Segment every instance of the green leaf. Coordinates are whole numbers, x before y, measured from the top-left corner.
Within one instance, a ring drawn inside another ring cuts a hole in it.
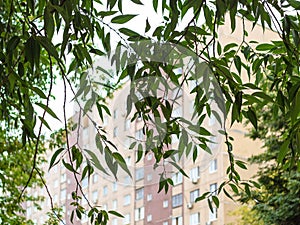
[[[241,66],[242,64],[241,59],[237,54],[234,58],[234,63],[236,67],[238,72],[239,72],[240,75],[241,73]]]
[[[39,116],[40,121],[51,131],[52,130],[48,123],[43,117]]]
[[[7,46],[6,48],[7,52],[11,52],[16,48],[20,41],[20,38],[18,36],[14,36],[8,41]]]
[[[25,46],[25,50],[24,48],[25,54],[25,59],[30,63],[33,70],[34,64],[38,65],[39,64],[40,54],[40,46],[38,42],[32,37],[31,37],[26,41]]]
[[[263,43],[265,44],[261,44],[256,47],[256,50],[259,51],[268,51],[273,49],[274,47],[274,45],[273,44]]]
[[[127,166],[126,162],[122,156],[122,155],[117,152],[115,152],[112,154],[115,159],[124,171],[131,177],[132,177],[132,176]]]
[[[176,169],[186,177],[188,177],[188,176],[181,167],[174,162],[170,161],[169,163],[173,165]]]
[[[138,144],[137,154],[137,158],[136,163],[137,163],[141,160],[143,155],[143,151],[142,144]]]
[[[147,17],[146,22],[145,33],[149,31],[151,27],[149,23],[148,19]]]
[[[129,21],[135,17],[136,16],[138,15],[129,14],[127,15],[122,15],[114,17],[111,21],[113,23],[119,24],[123,24]]]
[[[99,134],[96,134],[95,138],[96,146],[100,152],[102,155],[103,153],[103,148],[102,141]]]
[[[277,161],[278,163],[282,163],[289,149],[290,139],[286,139],[288,140],[285,140],[283,144],[281,146],[279,150],[278,157],[277,156]]]
[[[65,148],[61,148],[57,150],[56,151],[53,155],[50,161],[49,169],[47,170],[50,170],[53,166],[55,162],[57,157],[64,149]]]
[[[37,87],[30,87],[31,91],[32,90],[42,98],[45,99],[47,99],[46,95],[44,94],[42,90]]]
[[[52,110],[53,109],[51,109],[47,106],[42,103],[34,103],[39,106],[44,110],[50,115],[54,118],[60,121],[61,121],[57,116]]]
[[[230,186],[234,193],[237,194],[239,193],[238,190],[237,186],[235,184],[231,183],[229,183]],[[224,188],[224,190],[225,190],[225,189]]]
[[[238,160],[235,160],[236,165],[237,165],[241,168],[246,170],[247,168],[245,164],[246,163]]]
[[[158,4],[158,0],[153,0],[153,7],[155,11],[156,12],[157,12]]]
[[[270,96],[263,92],[256,92],[251,95],[259,97],[269,102],[274,102],[272,98]]]
[[[54,32],[55,25],[53,17],[53,14],[48,6],[46,8],[45,6],[44,15],[44,26],[46,33],[50,40],[52,39]]]
[[[224,48],[224,52],[227,52],[229,49],[239,46],[235,43],[231,43],[227,44]]]
[[[141,36],[139,34],[134,31],[131,30],[127,28],[120,28],[119,31],[124,34],[131,37],[134,36]]]
[[[105,55],[106,54],[98,49],[93,48],[88,52],[101,56]]]
[[[124,216],[117,212],[112,210],[111,210],[109,211],[108,212],[108,213],[114,215],[118,217],[124,218]]]
[[[93,163],[95,167],[104,173],[108,175],[109,175],[108,173],[101,164],[95,153],[89,150],[85,149],[83,150],[89,154],[91,158],[91,162]]]
[[[143,3],[139,0],[130,0],[136,4],[143,5]]]
[[[78,174],[78,172],[73,168],[71,164],[64,161],[64,159],[62,160],[64,167],[65,165],[65,168],[74,173]]]
[[[60,61],[59,58],[59,57],[58,53],[56,49],[52,43],[47,37],[41,36],[36,36],[35,38],[46,50],[46,51],[58,61]]]
[[[248,106],[247,116],[250,121],[256,130],[257,130],[257,117],[255,111],[253,110],[249,107]]]
[[[196,202],[203,200],[209,195],[210,195],[210,192],[206,192],[204,193],[199,197],[196,198],[195,201]]]
[[[218,197],[213,195],[212,198],[213,201],[217,208],[219,208],[219,201]]]
[[[119,11],[101,11],[97,14],[103,18],[107,16],[109,16],[113,15]]]

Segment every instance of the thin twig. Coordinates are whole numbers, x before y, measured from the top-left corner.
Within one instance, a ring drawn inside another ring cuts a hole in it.
[[[45,108],[41,119],[41,123],[39,129],[37,138],[35,148],[33,159],[33,163],[31,171],[29,175],[29,177],[24,187],[23,188],[19,197],[19,200],[22,200],[21,199],[33,176],[34,169],[36,168],[36,164],[38,152],[38,149],[40,141],[43,124],[43,122],[45,118],[48,107],[49,109],[49,104],[52,90],[53,84],[53,68],[51,56],[48,54],[49,59],[50,71],[50,85],[48,95],[46,101],[46,110]]]

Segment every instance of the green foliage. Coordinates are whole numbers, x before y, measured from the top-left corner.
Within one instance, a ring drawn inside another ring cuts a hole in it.
[[[2,225],[21,224],[26,224],[30,222],[24,217],[26,211],[20,203],[20,199],[22,201],[35,202],[42,199],[39,197],[35,197],[26,192],[21,196],[22,189],[26,184],[28,188],[31,187],[41,186],[42,183],[38,174],[37,171],[33,171],[31,181],[27,183],[32,170],[32,157],[35,151],[36,150],[29,145],[23,146],[17,138],[11,137],[3,137],[4,130],[0,129],[0,162],[0,189],[1,193],[0,198],[0,221]],[[45,149],[40,145],[39,153],[41,156],[38,156],[36,166],[40,165],[44,161],[42,154],[44,153]]]
[[[238,208],[238,209],[230,213],[230,215],[238,217],[238,218],[234,223],[230,223],[230,225],[250,225],[248,224],[257,225],[264,225],[263,221],[260,220],[258,215],[256,211],[254,210],[250,210],[252,209],[245,205]]]
[[[261,187],[251,193],[251,197],[241,199],[242,201],[251,202],[253,203],[252,209],[250,213],[255,213],[257,218],[258,218],[266,224],[299,224],[300,214],[299,212],[300,208],[300,173],[298,168],[293,164],[293,154],[289,155],[291,146],[286,145],[282,137],[291,124],[287,122],[287,118],[280,113],[277,118],[272,118],[272,112],[269,107],[265,107],[263,112],[259,117],[259,125],[257,130],[252,130],[251,137],[255,139],[260,139],[264,144],[265,152],[259,155],[255,156],[251,159],[253,163],[258,163],[261,167],[256,176]],[[282,149],[286,147],[285,153],[285,157],[282,157]],[[278,164],[279,158],[280,156],[280,161]]]
[[[286,12],[300,9],[298,1],[261,1],[255,0],[223,1],[219,0],[205,1],[176,0],[166,1],[153,0],[151,10],[162,14],[161,22],[156,28],[149,17],[144,23],[138,20],[139,15],[127,14],[124,5],[128,4],[143,7],[143,0],[103,0],[40,0],[38,1],[1,1],[0,6],[0,62],[0,124],[7,129],[1,129],[1,137],[4,143],[15,151],[26,146],[33,151],[26,151],[28,157],[26,163],[32,164],[32,172],[36,168],[41,147],[42,127],[52,128],[46,119],[46,115],[58,119],[54,109],[49,108],[53,85],[58,78],[63,80],[64,87],[61,93],[54,93],[64,97],[64,131],[60,133],[60,141],[56,138],[53,145],[57,147],[52,158],[50,168],[61,159],[66,168],[74,174],[77,184],[73,200],[76,208],[71,217],[80,217],[85,211],[79,203],[80,183],[76,175],[80,173],[81,179],[94,173],[94,168],[107,172],[116,177],[120,168],[129,173],[128,169],[115,144],[107,138],[107,131],[98,126],[88,113],[95,104],[102,121],[104,113],[110,115],[105,99],[126,81],[135,84],[145,77],[154,81],[139,85],[140,90],[147,90],[139,95],[133,90],[127,101],[127,114],[133,113],[132,121],[139,119],[144,123],[143,132],[145,143],[137,142],[130,147],[138,152],[138,161],[149,152],[153,152],[156,161],[154,167],[164,160],[170,161],[174,167],[184,174],[183,170],[176,164],[175,156],[182,157],[192,155],[194,162],[198,156],[198,149],[209,152],[208,144],[211,133],[204,128],[203,120],[213,114],[223,126],[219,132],[225,137],[225,145],[228,151],[230,165],[227,170],[228,179],[219,186],[218,193],[222,191],[230,198],[227,188],[238,194],[243,188],[250,197],[250,190],[254,183],[243,183],[235,167],[245,168],[243,162],[234,159],[232,139],[228,134],[223,120],[228,119],[231,124],[248,121],[257,131],[265,105],[270,105],[272,113],[271,120],[276,120],[279,114],[283,117],[286,124],[278,138],[280,146],[274,157],[282,169],[282,175],[295,168],[299,168],[300,143],[299,70],[299,15]],[[104,155],[107,166],[103,165],[92,151],[78,147],[69,146],[69,134],[74,131],[68,127],[66,115],[66,91],[68,86],[73,92],[75,102],[79,104],[81,113],[87,116],[97,132],[96,142],[99,152]],[[171,82],[179,88],[189,81],[196,83],[196,87],[191,91],[194,95],[194,123],[183,118],[172,116],[176,99],[172,102],[157,95],[160,84],[170,91],[172,87]],[[237,30],[237,24],[242,23],[242,41],[222,46],[218,31],[229,21],[224,21],[228,13],[231,31]],[[278,34],[278,40],[267,43],[257,43],[248,37],[249,28],[244,25],[249,22],[253,28],[270,29]],[[116,68],[112,71],[97,66],[97,79],[88,73],[88,68],[102,55]],[[186,55],[192,56],[196,69],[189,74],[175,74],[174,69],[182,67],[182,61]],[[89,210],[93,210],[89,216],[95,224],[106,224],[109,212],[96,209],[89,205]],[[167,191],[172,181],[162,172],[158,189]],[[145,25],[145,34],[141,34],[128,25],[134,21]],[[208,95],[213,93],[220,112],[214,111],[210,106],[211,100]],[[179,139],[179,149],[168,149],[174,135]],[[209,206],[220,204],[216,196],[208,200]],[[42,115],[38,115],[35,109],[38,105],[43,111]],[[83,158],[87,158],[87,164],[81,173]],[[28,182],[32,181],[34,173],[29,171]],[[153,114],[155,118],[154,127],[149,125]],[[154,58],[148,55],[150,49],[155,50]],[[192,17],[187,24],[182,24],[181,20]],[[8,171],[0,173],[3,182]],[[142,61],[136,64],[137,56],[141,57]],[[197,83],[199,77],[203,77],[203,82]],[[200,199],[211,196],[204,194]],[[7,157],[3,151],[0,157]],[[26,182],[19,184],[26,187]],[[116,38],[117,47],[113,44]]]

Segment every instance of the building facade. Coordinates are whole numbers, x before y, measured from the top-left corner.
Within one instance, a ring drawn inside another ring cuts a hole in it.
[[[136,164],[137,152],[129,149],[132,142],[130,136],[137,140],[143,140],[143,121],[139,119],[131,122],[132,113],[127,117],[126,100],[129,88],[128,84],[115,93],[113,98],[107,101],[112,116],[105,115],[102,122],[95,107],[89,115],[93,122],[86,116],[82,116],[77,108],[72,120],[79,122],[79,135],[75,132],[71,138],[70,145],[78,145],[82,150],[86,149],[96,152],[95,137],[97,133],[94,122],[106,130],[108,139],[112,141],[123,156],[132,174],[132,178],[124,172],[119,172],[117,181],[113,176],[109,176],[98,170],[88,179],[86,178],[81,181],[82,190],[91,203],[107,210],[115,210],[121,213],[125,218],[110,216],[109,225],[141,225],[145,224],[162,225],[221,225],[234,223],[235,219],[230,213],[240,205],[228,198],[221,192],[219,196],[220,205],[211,212],[206,200],[195,203],[195,199],[205,192],[215,193],[221,183],[227,179],[226,171],[229,165],[227,149],[222,136],[216,132],[219,128],[218,121],[213,117],[206,121],[206,127],[216,135],[212,138],[210,146],[212,154],[199,150],[197,159],[193,162],[192,155],[184,156],[178,163],[190,177],[185,177],[179,172],[166,162],[154,170],[153,167],[155,160],[151,152],[147,154]],[[73,174],[64,168],[61,161],[49,171],[45,176],[52,199],[53,204],[62,208],[64,224],[71,224],[69,219],[75,207],[69,205],[72,201],[71,193],[76,185]],[[261,152],[261,144],[245,137],[246,128],[238,124],[228,129],[229,134],[234,137],[234,154],[236,158],[245,161],[253,154]],[[193,99],[185,88],[181,90],[173,90],[165,97],[176,99],[172,116],[177,117],[192,118],[193,110]],[[28,190],[34,195],[45,195],[45,201],[41,203],[41,211],[29,202],[27,206],[27,217],[33,220],[35,224],[43,224],[46,220],[46,213],[50,211],[51,202],[44,187]],[[240,43],[242,39],[241,28],[232,35],[226,27],[220,30],[221,43],[225,44],[234,41]],[[174,185],[166,192],[157,193],[160,174],[164,170],[172,178]],[[265,41],[269,40],[273,35],[268,29],[264,34],[259,30],[254,29],[249,35],[252,40]],[[257,168],[249,164],[247,171],[240,170],[241,177],[247,180],[253,175]],[[90,224],[87,216],[83,216],[81,220],[74,218],[74,224],[86,225]],[[178,149],[178,139],[174,137],[171,148]],[[88,208],[88,203],[83,198],[82,205]],[[105,158],[99,154],[100,162],[105,162]],[[49,152],[48,158],[50,159],[53,153]],[[45,172],[49,166],[45,164]],[[238,22],[237,27],[242,25]]]

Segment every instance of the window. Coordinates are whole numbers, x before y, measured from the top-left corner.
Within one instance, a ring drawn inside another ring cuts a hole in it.
[[[172,180],[174,185],[177,185],[182,183],[182,173],[178,172],[174,174],[173,173]]]
[[[126,119],[125,121],[124,128],[125,132],[126,131],[130,129],[130,122],[131,124],[130,119]]]
[[[182,96],[182,88],[181,87],[177,87],[173,89],[172,92],[172,96],[173,100],[178,98]]]
[[[83,212],[81,222],[84,223],[88,222],[88,215],[84,213]]]
[[[93,177],[93,183],[97,183],[98,181],[98,174],[94,174]]]
[[[167,208],[168,206],[168,200],[164,200],[163,203],[163,208]]]
[[[131,142],[130,138],[127,137],[124,142],[124,146],[127,148],[129,148],[131,143]]]
[[[178,143],[179,141],[179,139],[177,135],[176,134],[172,134],[171,137],[172,144]]]
[[[172,225],[183,225],[183,223],[182,216],[180,216],[172,218]]]
[[[173,208],[181,206],[183,202],[182,195],[182,193],[172,196],[172,206]]]
[[[117,200],[116,199],[112,201],[112,209],[115,210],[117,209]]]
[[[108,192],[108,188],[109,187],[105,186],[103,188],[103,196],[107,196]]]
[[[136,181],[140,180],[144,178],[144,168],[138,168],[140,169],[136,169],[135,175],[136,179]]]
[[[152,156],[153,156],[150,151],[147,155],[147,159],[148,161],[152,160]]]
[[[116,119],[118,118],[118,110],[116,108],[113,112],[113,118]]]
[[[66,206],[64,204],[62,207],[62,213],[65,214],[66,212]]]
[[[152,194],[148,194],[147,197],[147,201],[151,201],[152,199]]]
[[[83,143],[87,143],[89,138],[89,132],[88,127],[84,127],[82,131],[82,137]]]
[[[66,182],[66,173],[62,173],[64,174],[61,174],[61,183]]]
[[[152,174],[148,174],[147,177],[147,181],[151,181],[152,179]]]
[[[129,193],[128,195],[125,195],[124,198],[124,206],[129,205],[131,201],[131,197]]]
[[[136,200],[138,200],[143,199],[144,195],[144,188],[139,188],[141,189],[137,189],[136,192]]]
[[[30,217],[32,213],[31,207],[29,207],[26,209],[26,213],[27,217]]]
[[[104,116],[103,118],[103,122],[102,126],[104,127],[108,125],[108,116]]]
[[[88,186],[88,177],[85,177],[82,181],[82,188],[87,188]]]
[[[172,115],[170,115],[174,118],[178,117],[182,117],[182,107],[178,107],[172,111]]]
[[[93,191],[92,195],[92,199],[93,203],[97,203],[98,197],[98,191],[96,190],[94,191]]]
[[[54,182],[54,188],[58,188],[59,184],[58,180],[56,179]]]
[[[200,194],[200,193],[199,189],[197,189],[190,192],[190,202],[193,203],[195,202],[196,198],[198,198]]]
[[[190,176],[191,180],[194,180],[199,178],[200,176],[200,168],[199,167],[195,167],[191,169],[190,172]]]
[[[209,170],[210,173],[212,173],[216,171],[217,171],[217,159],[213,159],[215,160],[210,161]]]
[[[63,201],[66,199],[66,189],[62,189],[60,193],[60,200]]]
[[[113,137],[117,137],[118,135],[118,127],[114,127],[113,132]]]
[[[124,179],[124,185],[126,186],[130,185],[131,181],[130,177],[129,176],[128,174]]]
[[[136,131],[135,136],[137,140],[143,140],[144,134],[143,135],[143,131],[144,130],[140,129]]]
[[[210,126],[211,126],[215,125],[216,121],[216,117],[212,114],[211,115],[209,118],[209,123],[208,121],[209,125]]]
[[[152,215],[151,214],[147,216],[147,222],[153,221],[152,220]]]
[[[192,114],[194,111],[194,100],[191,100],[189,103],[189,112]]]
[[[190,225],[196,225],[200,224],[200,213],[193,213],[195,214],[191,214],[190,217]]]
[[[129,166],[131,165],[131,157],[129,156],[125,158],[126,165]]]
[[[113,182],[112,187],[112,189],[114,192],[117,191],[117,186],[118,188],[117,183],[118,182]]]
[[[118,220],[119,219],[116,218],[112,219],[112,225],[118,225]]]
[[[56,203],[58,203],[58,198],[57,193],[55,196],[54,194],[53,201],[54,205]]]
[[[144,219],[144,207],[139,208],[135,209],[135,221],[138,221]]]
[[[213,213],[210,209],[209,212],[209,221],[212,221],[217,219],[217,208],[213,208]]]
[[[212,195],[216,195],[217,193],[217,183],[214,183],[210,185],[210,192]]]
[[[124,215],[123,224],[125,225],[130,224],[130,214],[126,214]]]
[[[163,221],[163,225],[168,225],[168,222],[166,220],[164,223]]]
[[[217,146],[217,137],[215,136],[211,136],[208,143],[208,148],[211,150],[216,148]]]
[[[104,205],[103,203],[103,210],[107,210],[108,208],[108,206],[106,202]]]
[[[89,198],[87,193],[86,195],[85,193],[85,197],[84,197],[81,199],[82,205],[87,205],[88,203],[87,199]]]

